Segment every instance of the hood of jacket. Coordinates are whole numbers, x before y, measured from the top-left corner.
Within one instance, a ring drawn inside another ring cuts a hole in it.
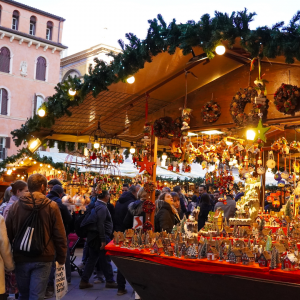
[[[136,201],[129,204],[128,209],[130,213],[134,216],[137,216],[142,214],[143,210],[143,201],[140,200],[136,200]]]
[[[8,203],[11,204],[12,204],[20,199],[16,196],[14,195],[12,195]]]
[[[35,205],[40,207],[41,208],[46,206],[50,204],[48,203],[51,203],[51,200],[46,197],[47,196],[39,192],[33,192],[32,194],[34,198],[35,204]],[[31,194],[31,193],[27,192],[24,196],[19,199],[20,204],[22,207],[23,208],[27,210],[32,210],[34,206],[33,201]]]
[[[51,191],[46,197],[53,201],[55,201],[57,203],[62,203],[62,201],[58,194],[55,192]]]
[[[120,197],[118,201],[123,204],[129,201],[135,201],[136,199],[136,198],[131,192],[127,191],[128,192],[124,192]]]

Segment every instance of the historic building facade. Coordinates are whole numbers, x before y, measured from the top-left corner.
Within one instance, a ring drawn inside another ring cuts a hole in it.
[[[90,65],[94,65],[94,58],[99,58],[97,59],[103,60],[107,62],[110,62],[112,58],[106,55],[111,52],[119,53],[120,49],[103,44],[99,44],[95,46],[66,57],[61,60],[61,66],[60,81],[66,80],[68,76],[74,77],[75,76],[80,77],[88,73],[89,67]]]
[[[64,19],[62,18],[15,1],[7,0],[0,0],[0,159],[16,153],[17,149],[12,141],[10,132],[15,129],[20,127],[28,118],[35,114],[42,103],[55,92],[54,88],[59,81],[60,77],[60,61],[63,50],[68,47],[61,44]]]

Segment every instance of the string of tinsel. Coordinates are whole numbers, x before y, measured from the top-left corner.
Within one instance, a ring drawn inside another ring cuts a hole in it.
[[[71,116],[70,108],[77,106],[83,102],[88,93],[92,93],[95,98],[101,92],[107,90],[110,85],[121,81],[125,82],[128,77],[133,75],[145,66],[145,62],[151,62],[153,57],[163,52],[174,54],[177,48],[181,49],[184,55],[191,54],[193,47],[200,46],[211,60],[214,56],[215,47],[222,41],[227,41],[230,48],[239,37],[241,46],[250,54],[251,58],[260,57],[274,58],[281,55],[285,56],[285,62],[289,64],[294,63],[295,58],[300,61],[300,32],[298,22],[300,18],[300,10],[293,16],[288,25],[284,27],[284,22],[279,22],[271,27],[265,26],[259,27],[255,30],[250,30],[249,25],[257,13],[249,13],[246,8],[244,11],[234,12],[230,15],[216,11],[214,17],[204,14],[199,21],[189,21],[185,24],[177,24],[175,18],[168,26],[162,16],[158,15],[157,19],[149,20],[149,28],[146,38],[142,40],[132,33],[125,34],[129,43],[125,45],[124,41],[118,40],[123,51],[119,54],[109,53],[113,60],[110,64],[95,58],[95,67],[89,69],[89,73],[84,76],[82,81],[78,78],[69,78],[55,87],[56,93],[43,105],[47,115],[42,118],[36,115],[29,119],[20,128],[10,132],[17,147],[29,141],[33,133],[39,131],[43,128],[50,128],[55,124],[55,120],[65,115]],[[74,98],[68,94],[70,88],[77,91]]]

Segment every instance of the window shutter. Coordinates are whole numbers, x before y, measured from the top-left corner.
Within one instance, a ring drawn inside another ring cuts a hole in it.
[[[10,67],[10,52],[8,48],[4,47],[3,46],[0,50],[0,71],[2,72],[9,73]]]
[[[6,137],[5,147],[6,149],[10,149],[10,145],[11,139],[10,137]]]
[[[45,58],[41,57],[38,57],[37,61],[36,70],[36,79],[39,80],[45,81],[46,77],[46,62]]]
[[[37,114],[36,113],[37,107],[37,95],[35,94],[34,98],[33,111],[33,115]]]
[[[1,106],[1,114],[3,115],[7,115],[8,101],[8,94],[7,90],[3,89],[1,89],[2,93]]]

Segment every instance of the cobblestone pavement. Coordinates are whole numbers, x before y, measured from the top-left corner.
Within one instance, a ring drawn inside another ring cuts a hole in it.
[[[100,299],[119,300],[130,300],[134,299],[134,295],[132,287],[127,283],[126,288],[128,292],[126,295],[121,296],[117,296],[117,289],[105,289],[105,283],[99,284],[94,284],[93,288],[81,290],[79,289],[80,275],[76,272],[72,272],[72,282],[68,287],[68,291],[67,295],[62,300],[73,300],[77,299],[92,300]],[[77,257],[75,262],[77,265],[80,264],[82,255],[82,249],[76,249],[76,253],[75,253]],[[93,283],[93,275],[90,280],[90,283]],[[116,272],[114,275],[116,281]],[[54,297],[50,299],[56,299]]]

